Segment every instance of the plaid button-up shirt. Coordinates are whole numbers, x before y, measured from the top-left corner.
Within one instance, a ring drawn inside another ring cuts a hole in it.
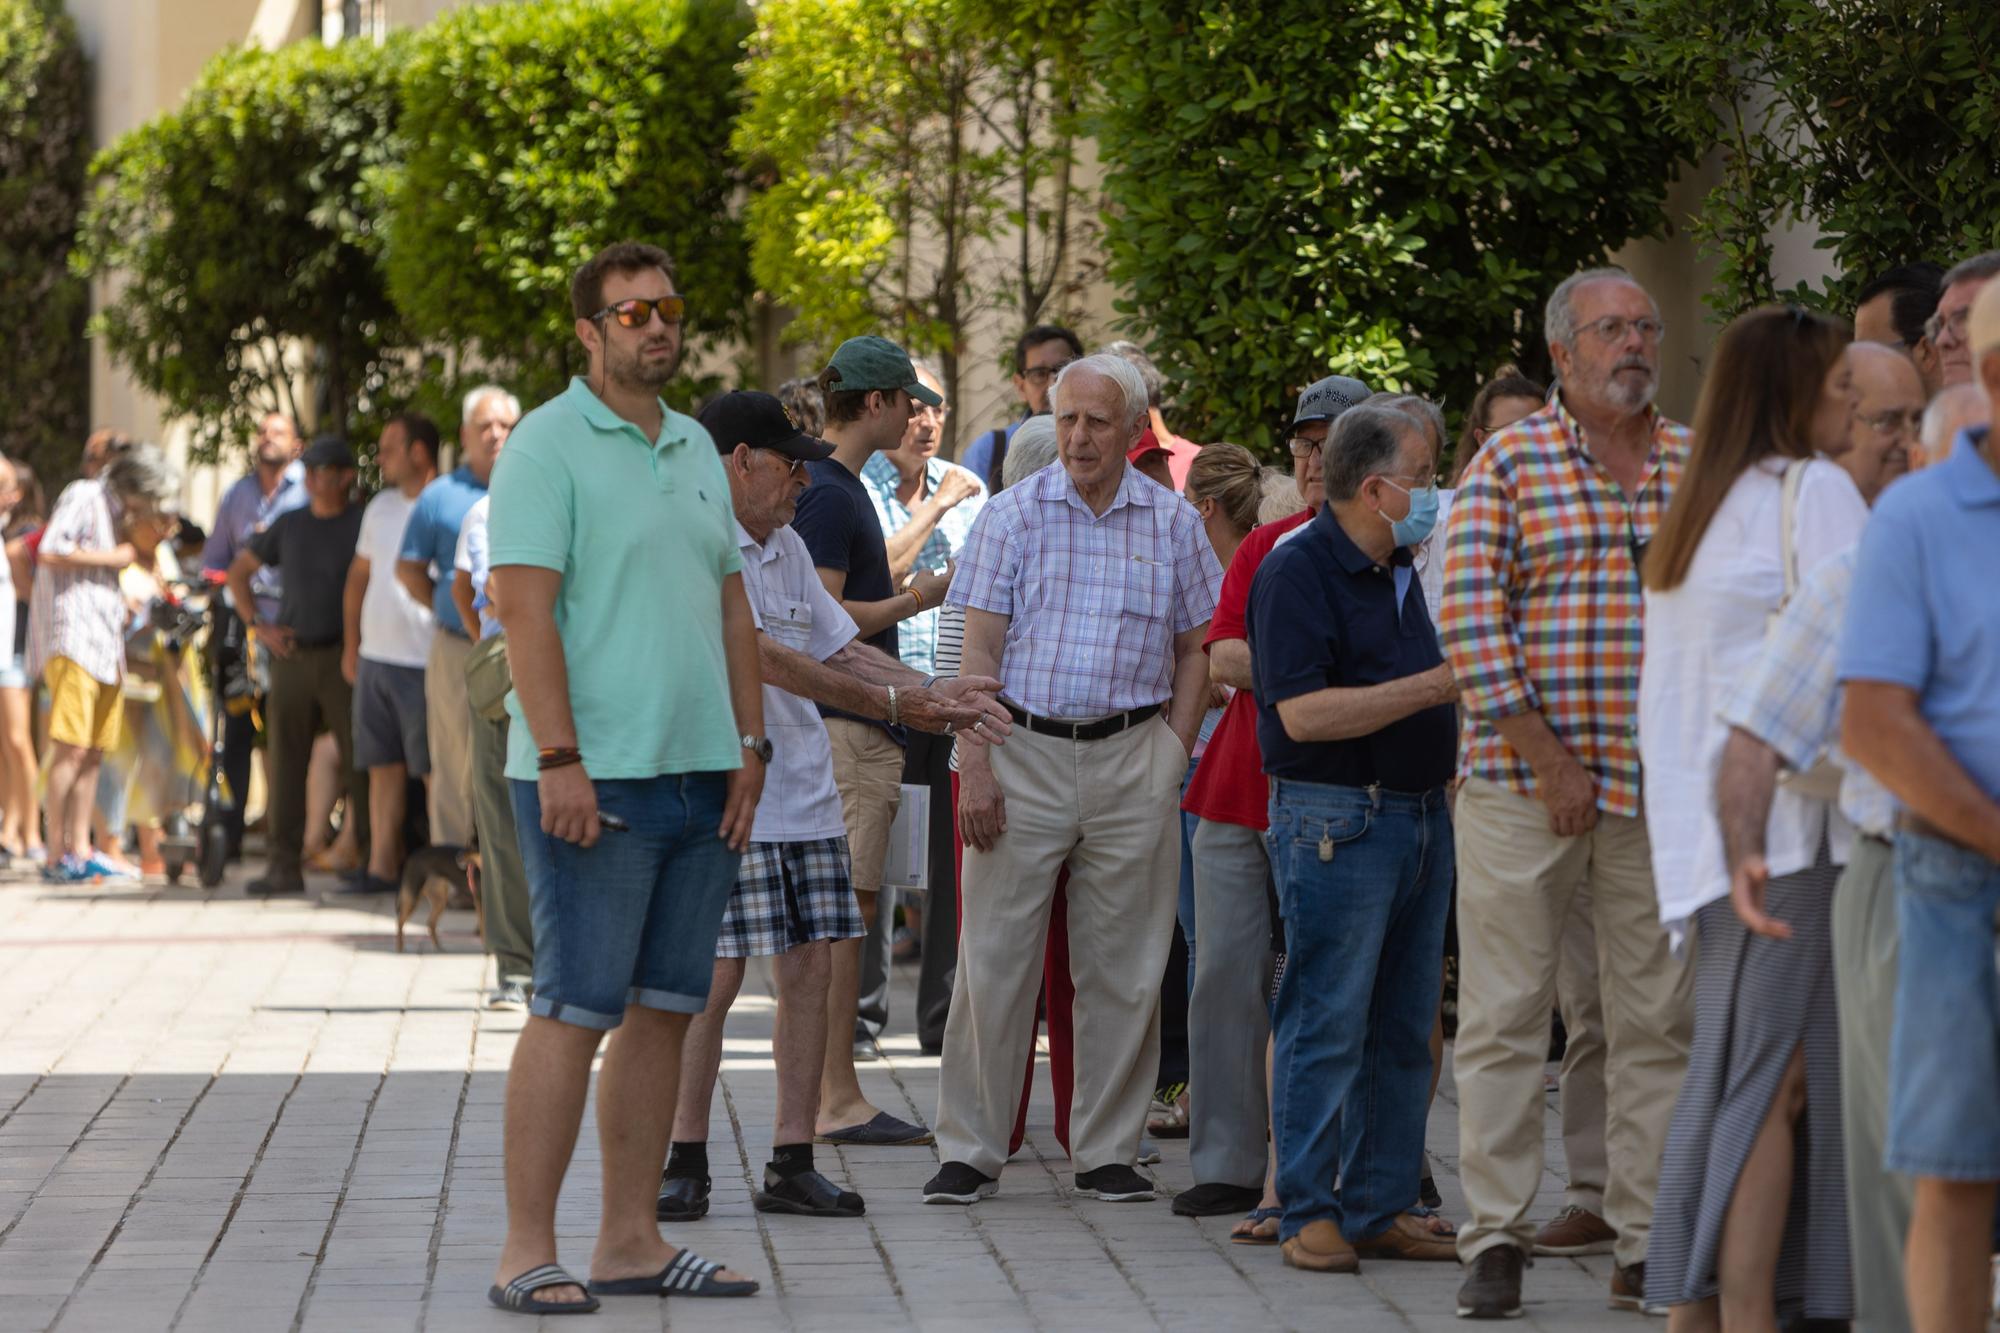
[[[1636,721],[1643,634],[1643,601],[1636,557],[1653,538],[1686,459],[1689,431],[1654,412],[1652,448],[1636,493],[1628,497],[1591,454],[1580,427],[1554,396],[1546,408],[1498,433],[1474,459],[1457,490],[1448,531],[1440,641],[1462,689],[1461,773],[1499,782],[1522,794],[1535,794],[1532,771],[1493,726],[1493,721],[1534,709],[1596,780],[1599,809],[1616,815],[1639,816],[1641,783]]]
[[[926,538],[912,568],[916,570],[941,569],[962,550],[968,531],[989,498],[982,482],[981,489],[943,514]],[[911,523],[912,511],[896,495],[902,479],[892,459],[878,452],[863,467],[859,476],[872,501],[886,538]],[[898,623],[898,650],[904,664],[927,675],[935,671],[939,607],[931,606]],[[948,474],[958,470],[977,480],[976,473],[934,457],[926,464],[925,495],[935,494]]]
[[[39,562],[32,586],[26,668],[31,681],[41,675],[50,659],[68,657],[94,679],[105,684],[121,684],[125,674],[125,631],[129,614],[116,568],[57,568]],[[61,492],[38,549],[41,556],[110,550],[120,544],[111,496],[101,480],[79,480]]]
[[[993,497],[971,529],[946,602],[1009,617],[999,672],[1006,697],[1028,713],[1069,720],[1088,720],[1163,702],[1172,694],[1173,636],[1208,623],[1216,604],[1223,574],[1196,510],[1183,499],[1127,465],[1113,502],[1102,515],[1093,515],[1058,462]]]

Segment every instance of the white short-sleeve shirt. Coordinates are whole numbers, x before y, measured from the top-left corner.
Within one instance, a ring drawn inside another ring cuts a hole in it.
[[[361,611],[359,655],[368,661],[400,667],[425,668],[435,629],[431,608],[414,600],[395,574],[406,522],[416,501],[393,487],[374,496],[364,511],[355,553],[369,562],[369,576]]]
[[[774,750],[753,824],[752,841],[774,843],[808,841],[845,835],[845,828],[826,727],[814,703],[766,683],[763,687],[764,722]],[[804,543],[789,525],[776,529],[761,546],[738,523],[737,530],[745,592],[758,629],[777,643],[823,662],[857,637],[857,625],[825,586]]]

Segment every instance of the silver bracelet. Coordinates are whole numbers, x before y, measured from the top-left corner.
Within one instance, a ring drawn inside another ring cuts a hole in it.
[[[899,713],[898,691],[894,685],[887,685],[887,711],[886,720],[890,726],[899,725],[900,720]]]

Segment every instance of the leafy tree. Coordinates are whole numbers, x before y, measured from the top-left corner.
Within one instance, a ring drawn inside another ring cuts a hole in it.
[[[1270,448],[1288,395],[1329,370],[1353,373],[1378,386],[1412,386],[1461,404],[1497,361],[1544,364],[1539,307],[1559,279],[1628,240],[1662,230],[1664,190],[1686,141],[1649,112],[1651,87],[1626,77],[1615,36],[1562,0],[1476,0],[1452,6],[1409,0],[1099,0],[1090,63],[1100,82],[1096,139],[1107,166],[1109,267],[1129,323],[1179,376],[1185,426],[1196,434]]]
[[[275,409],[298,415],[308,428],[362,433],[362,422],[393,406],[409,387],[406,337],[381,279],[366,177],[390,158],[398,106],[397,70],[408,43],[392,39],[387,45],[295,43],[272,53],[246,48],[225,52],[205,69],[181,107],[118,139],[91,164],[101,183],[82,224],[75,267],[86,276],[114,278],[114,295],[91,323],[117,360],[173,413],[193,418],[196,452],[213,457],[223,441],[245,439],[257,414]],[[319,402],[301,404],[299,349],[307,351]]]
[[[387,274],[396,301],[419,334],[456,348],[451,377],[498,376],[529,405],[558,391],[583,365],[567,297],[573,269],[606,244],[631,237],[659,244],[675,258],[679,286],[688,295],[687,350],[692,356],[746,332],[751,299],[744,239],[731,202],[738,184],[726,151],[740,86],[735,68],[749,20],[733,0],[539,0],[529,3],[460,7],[424,32],[404,84],[407,158],[381,181],[388,193]]]
[[[1090,268],[1083,258],[1095,229],[1076,177],[1084,6],[1042,0],[1008,7],[995,0],[775,0],[760,7],[747,73],[749,100],[733,141],[763,188],[748,205],[753,271],[764,292],[797,311],[786,336],[826,348],[855,333],[884,333],[920,353],[937,355],[948,395],[957,400],[962,355],[975,322],[999,320],[1008,336],[1034,321],[1068,316]]]
[[[1720,267],[1709,302],[1722,316],[1788,295],[1845,312],[1864,283],[1894,264],[1925,258],[1943,262],[2000,244],[2000,180],[1993,172],[1994,145],[2000,142],[2000,99],[1993,94],[1993,72],[2000,63],[2000,8],[1990,4],[1939,4],[1918,0],[1770,0],[1748,5],[1732,0],[1601,0],[1605,15],[1629,37],[1629,62],[1656,89],[1660,116],[1692,140],[1721,145],[1722,179],[1705,201],[1692,229]],[[1772,270],[1771,232],[1806,221],[1818,226],[1840,272],[1829,281],[1780,292]]]
[[[54,0],[0,0],[0,307],[8,311],[0,341],[0,442],[8,455],[27,458],[49,479],[66,475],[74,465],[86,427],[88,362],[82,331],[86,300],[85,285],[68,272],[68,257],[84,191],[88,87],[85,64],[74,25]]]

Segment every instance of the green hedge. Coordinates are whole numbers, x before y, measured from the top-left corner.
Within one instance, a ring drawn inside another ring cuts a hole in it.
[[[608,242],[635,237],[661,245],[673,256],[688,303],[687,351],[692,354],[747,330],[750,295],[746,246],[731,200],[737,185],[727,146],[740,92],[736,65],[750,20],[734,0],[543,0],[539,3],[463,6],[422,32],[405,80],[407,158],[389,185],[387,271],[394,299],[421,336],[471,352],[530,404],[558,390],[584,363],[568,306],[568,279],[577,265]]]
[[[1332,369],[1357,374],[1379,386],[1410,385],[1462,407],[1482,374],[1503,358],[1540,363],[1540,306],[1557,280],[1628,240],[1662,230],[1664,192],[1684,142],[1648,116],[1649,87],[1625,79],[1614,40],[1559,0],[1478,0],[1453,6],[1408,0],[1099,0],[1093,26],[1093,67],[1101,84],[1096,140],[1108,169],[1110,268],[1133,327],[1179,376],[1186,430],[1269,448],[1295,389]]]
[[[0,0],[0,310],[7,312],[0,324],[0,450],[29,460],[50,481],[66,476],[75,466],[87,428],[88,350],[81,337],[86,303],[85,285],[68,272],[68,258],[85,185],[88,77],[75,27],[55,0]]]

